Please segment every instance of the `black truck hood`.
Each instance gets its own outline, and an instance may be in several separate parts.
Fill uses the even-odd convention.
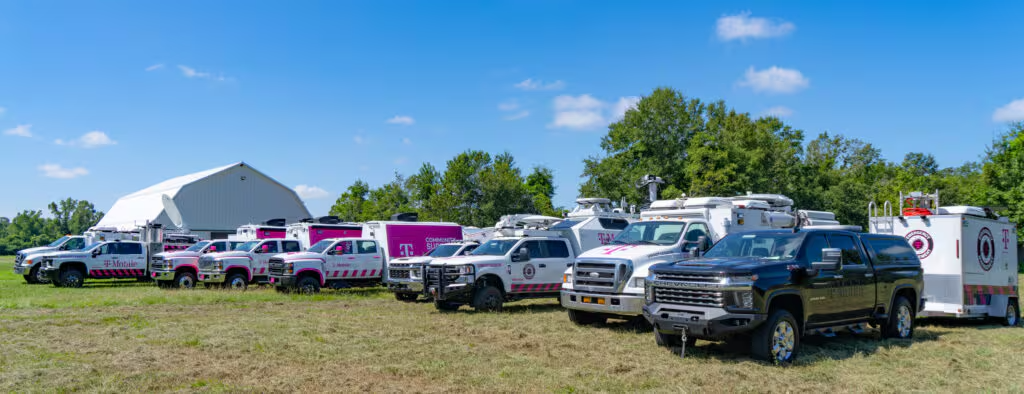
[[[661,272],[666,273],[688,272],[693,273],[724,273],[722,274],[760,272],[776,270],[786,271],[790,265],[795,263],[791,260],[768,260],[756,258],[744,257],[742,258],[697,258],[668,263],[656,264],[650,268],[650,272],[655,273]]]

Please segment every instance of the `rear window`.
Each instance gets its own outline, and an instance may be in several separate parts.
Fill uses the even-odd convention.
[[[629,222],[624,219],[612,218],[599,218],[599,223],[603,229],[618,230],[623,230],[628,226]]]
[[[920,262],[914,250],[910,247],[905,239],[887,238],[867,238],[866,242],[869,248],[871,248],[876,259],[876,263],[883,264],[908,264],[919,265]]]

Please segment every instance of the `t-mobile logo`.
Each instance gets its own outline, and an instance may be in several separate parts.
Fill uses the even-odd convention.
[[[399,245],[400,249],[400,253],[399,254],[404,257],[411,257],[413,254],[413,244],[401,244]]]

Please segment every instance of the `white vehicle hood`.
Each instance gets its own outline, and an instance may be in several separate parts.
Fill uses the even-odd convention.
[[[201,257],[201,253],[193,251],[179,251],[175,252],[164,252],[153,255],[156,257],[161,257],[166,260],[176,259],[181,258],[197,258]]]
[[[406,257],[394,259],[390,260],[388,265],[393,264],[428,264],[435,259],[430,256],[418,256],[414,257]]]
[[[46,246],[37,247],[29,248],[18,251],[21,255],[27,256],[31,255],[55,250],[55,248],[50,247]]]
[[[476,265],[492,263],[504,264],[505,260],[504,256],[475,256],[471,255],[469,256],[458,256],[439,258],[434,259],[430,264],[432,266],[454,266],[471,264]]]
[[[627,259],[632,261],[645,260],[657,257],[657,255],[675,253],[674,246],[670,245],[666,246],[658,245],[607,245],[592,249],[581,254],[578,258],[582,259],[589,258],[616,258]]]
[[[326,258],[323,254],[311,252],[290,252],[288,253],[277,254],[272,257],[282,259],[286,261],[290,261],[308,259],[323,260]]]
[[[252,259],[251,255],[247,252],[243,251],[229,251],[230,252],[207,253],[205,257],[218,260],[221,259],[238,259],[236,258]]]

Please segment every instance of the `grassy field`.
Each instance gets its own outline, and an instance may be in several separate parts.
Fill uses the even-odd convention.
[[[281,391],[415,391],[584,392],[667,391],[855,391],[859,392],[922,391],[934,392],[1023,391],[1024,329],[974,323],[933,323],[919,328],[912,342],[875,340],[875,334],[841,335],[836,338],[808,338],[798,364],[786,369],[765,366],[722,344],[700,341],[683,360],[656,346],[651,333],[634,331],[624,324],[576,328],[553,299],[510,304],[504,314],[476,314],[465,308],[456,313],[437,313],[429,303],[400,304],[382,290],[327,291],[314,297],[278,294],[271,289],[254,289],[243,293],[217,290],[167,291],[146,283],[89,281],[83,289],[60,289],[45,285],[28,285],[11,272],[11,257],[0,257],[0,391]]]

